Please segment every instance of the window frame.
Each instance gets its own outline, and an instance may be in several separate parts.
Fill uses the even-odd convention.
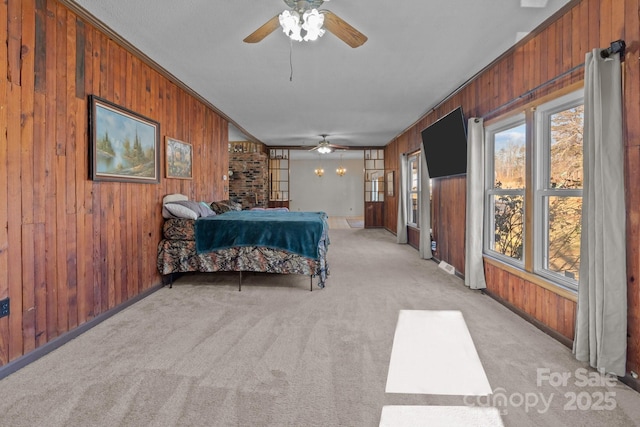
[[[486,143],[485,148],[485,194],[484,227],[483,246],[484,254],[508,264],[512,265],[520,269],[524,269],[527,254],[526,205],[526,175],[525,178],[525,186],[521,189],[495,189],[495,135],[501,132],[509,129],[518,127],[524,124],[526,127],[526,117],[524,113],[520,113],[506,118],[488,126],[485,129],[485,139]],[[494,238],[495,224],[495,218],[494,205],[491,203],[492,197],[509,196],[509,195],[520,196],[523,198],[523,216],[524,220],[522,234],[522,259],[517,259],[501,253],[493,249],[491,244]]]
[[[406,208],[408,213],[407,218],[407,225],[418,229],[420,224],[419,207],[416,213],[416,221],[412,222],[413,218],[412,211],[413,213],[412,197],[415,193],[417,201],[417,206],[420,207],[420,198],[421,176],[420,151],[409,154],[407,158],[407,204]],[[413,179],[412,170],[412,163],[417,164],[417,186],[416,191],[412,190],[412,177]]]
[[[517,111],[492,118],[491,123],[485,126],[485,145],[484,149],[485,171],[483,254],[487,259],[502,263],[531,276],[531,280],[539,280],[565,293],[576,296],[578,288],[578,279],[573,278],[564,271],[556,271],[548,268],[553,255],[550,250],[551,237],[550,232],[550,198],[560,199],[564,198],[583,197],[583,189],[571,188],[552,188],[550,178],[553,171],[551,144],[551,118],[556,114],[585,104],[583,86],[575,84],[570,91],[564,90],[559,94],[553,94],[528,104]],[[515,194],[513,190],[495,189],[495,134],[521,125],[525,125],[526,148],[526,167],[524,191],[517,194],[523,196],[523,227],[522,260],[515,259],[492,249],[492,239],[495,239],[495,206],[491,205],[492,197]],[[575,256],[575,252],[570,253]]]
[[[533,152],[534,156],[533,160],[534,176],[533,226],[534,232],[533,269],[534,273],[566,289],[577,292],[579,282],[547,268],[549,255],[548,251],[549,245],[549,237],[548,232],[549,226],[548,203],[549,197],[583,197],[583,189],[550,189],[549,180],[551,169],[551,161],[550,150],[551,138],[550,119],[552,115],[584,104],[584,90],[577,90],[544,103],[537,107],[534,116],[534,135],[533,140],[534,148]]]

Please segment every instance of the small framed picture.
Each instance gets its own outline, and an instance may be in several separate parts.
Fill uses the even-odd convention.
[[[387,173],[387,184],[386,182],[387,188],[387,196],[393,197],[394,195],[394,171],[391,171]]]
[[[192,179],[192,163],[193,159],[192,152],[192,145],[169,137],[165,137],[166,151],[165,150],[166,166],[166,178],[188,179]]]

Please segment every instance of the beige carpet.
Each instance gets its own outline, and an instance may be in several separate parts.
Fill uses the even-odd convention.
[[[347,218],[347,221],[351,229],[352,228],[364,228],[364,219],[361,217],[356,217],[352,218]]]
[[[439,269],[435,263],[418,259],[415,249],[395,243],[395,236],[381,229],[331,229],[331,273],[326,289],[309,292],[307,276],[246,275],[241,293],[237,291],[237,274],[184,275],[172,289],[163,288],[34,363],[0,381],[0,426],[378,426],[384,406],[498,407],[505,426],[631,426],[640,419],[640,395],[623,385],[578,385],[574,375],[586,365],[575,361],[569,350],[488,297],[465,288],[461,280]],[[461,310],[493,391],[507,400],[480,400],[476,397],[396,394],[384,393],[396,323],[400,310]],[[573,375],[566,384],[550,384],[540,372]],[[608,395],[608,408],[596,411],[595,400]],[[524,398],[531,402],[537,396],[536,406],[525,406]],[[581,410],[571,396],[580,396]]]

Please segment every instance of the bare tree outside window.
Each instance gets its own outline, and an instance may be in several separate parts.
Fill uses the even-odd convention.
[[[518,260],[523,260],[524,228],[524,200],[523,193],[525,186],[526,154],[526,128],[524,123],[517,126],[506,129],[494,134],[493,138],[494,154],[494,180],[492,192],[493,220],[494,228],[492,246],[493,250],[508,257]]]
[[[418,227],[419,225],[419,195],[420,187],[419,183],[420,177],[420,171],[419,167],[420,153],[412,155],[408,158],[408,171],[409,169],[408,184],[408,224]]]
[[[510,116],[489,126],[486,132],[487,150],[486,155],[487,169],[485,217],[486,221],[484,249],[493,256],[518,268],[531,264],[535,273],[567,289],[577,291],[580,265],[581,221],[583,198],[583,143],[584,111],[582,91],[575,91],[558,97],[520,114]]]
[[[548,190],[552,191],[547,200],[548,224],[546,268],[551,271],[577,281],[580,263],[580,248],[582,197],[575,195],[575,190],[581,190],[583,186],[583,121],[584,109],[582,104],[550,115],[550,129]]]

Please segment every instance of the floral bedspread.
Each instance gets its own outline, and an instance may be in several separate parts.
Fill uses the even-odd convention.
[[[329,271],[326,259],[328,244],[328,236],[326,230],[319,244],[319,258],[315,259],[305,257],[285,251],[256,246],[240,247],[234,247],[200,254],[196,253],[196,247],[194,225],[196,221],[185,219],[171,219],[166,221],[163,227],[164,239],[159,243],[157,262],[158,271],[163,275],[180,272],[251,271],[284,274],[297,274],[315,276],[319,277],[318,286],[323,289]]]
[[[165,220],[163,227],[163,234],[165,239],[174,240],[180,240],[195,241],[195,221],[191,219],[186,219],[174,218],[172,219]]]

